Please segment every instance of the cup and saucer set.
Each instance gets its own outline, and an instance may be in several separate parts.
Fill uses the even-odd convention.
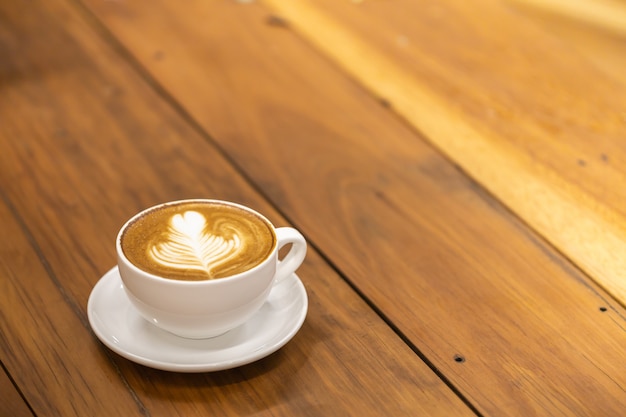
[[[251,209],[232,203],[215,200],[182,200],[159,205],[143,211],[132,218],[123,226],[116,240],[118,264],[103,275],[93,288],[87,306],[89,323],[98,339],[111,350],[128,360],[157,369],[176,372],[208,372],[230,369],[254,362],[275,352],[292,339],[301,327],[307,314],[308,300],[304,285],[295,272],[303,261],[306,253],[306,241],[294,228],[275,228],[263,216]],[[223,277],[201,280],[172,279],[163,277],[162,268],[156,272],[145,269],[142,260],[134,258],[129,247],[152,245],[148,252],[163,265],[175,265],[166,261],[183,259],[192,264],[198,259],[203,260],[197,270],[207,269],[207,265],[219,265],[213,270],[231,268]],[[243,218],[252,215],[255,222],[268,225],[268,254],[253,253],[259,260],[256,265],[244,267],[240,272],[230,266],[252,251],[257,251],[259,235],[256,231],[253,249],[246,247],[246,236],[252,226]],[[289,243],[291,247],[282,260],[278,260],[278,250]],[[147,231],[154,231],[159,236],[156,241],[145,238]],[[227,214],[213,217],[212,211],[228,209]],[[133,228],[139,229],[140,243],[133,239]],[[158,232],[159,228],[172,232],[168,235]],[[210,231],[201,237],[197,230]],[[232,229],[239,235],[232,238]],[[193,246],[196,250],[182,251]]]

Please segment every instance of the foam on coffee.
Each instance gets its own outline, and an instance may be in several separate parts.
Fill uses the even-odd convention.
[[[137,267],[147,272],[166,278],[182,280],[205,280],[230,276],[249,270],[264,261],[274,249],[276,240],[272,227],[267,221],[251,212],[242,208],[218,202],[200,201],[188,201],[175,204],[161,206],[146,212],[130,222],[122,233],[120,243],[125,256]]]

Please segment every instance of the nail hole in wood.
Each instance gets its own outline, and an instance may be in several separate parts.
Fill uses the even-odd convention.
[[[465,362],[465,358],[462,356],[457,354],[457,355],[454,356],[454,358],[455,362],[460,363],[461,363]]]
[[[607,307],[605,307],[603,306],[598,309],[602,312],[606,312],[608,310]]]
[[[380,98],[379,101],[381,105],[385,108],[391,108],[391,102],[384,98]]]
[[[288,23],[287,20],[279,16],[275,15],[269,15],[266,20],[266,23],[271,26],[278,27],[288,27]]]

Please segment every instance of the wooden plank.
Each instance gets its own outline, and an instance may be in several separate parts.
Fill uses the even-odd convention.
[[[35,251],[7,205],[0,201],[0,216],[3,232],[0,236],[0,304],[2,308],[2,319],[0,323],[0,332],[3,336],[0,352],[4,364],[36,415],[106,415],[97,410],[108,410],[109,415],[138,415],[139,404],[105,354],[104,349],[93,341],[93,337],[87,329],[85,316],[76,314],[77,303],[75,299],[68,302],[63,289],[58,287]],[[2,135],[2,149],[6,149],[6,136]],[[119,381],[116,385],[110,381]]]
[[[553,35],[566,40],[571,53],[581,54],[587,62],[607,74],[606,76],[617,82],[626,83],[623,70],[626,66],[626,56],[623,52],[623,39],[626,34],[626,5],[622,2],[615,2],[611,0],[600,2],[581,1],[573,2],[563,2],[556,0],[541,2],[530,0],[509,0],[511,7],[517,13],[524,15],[524,18],[543,28]],[[580,8],[594,10],[590,13],[580,10]]]
[[[134,364],[107,351],[89,330],[85,311],[89,293],[101,275],[115,263],[114,238],[123,221],[139,209],[160,201],[189,197],[213,197],[238,201],[261,210],[280,226],[288,223],[225,159],[207,135],[192,126],[138,74],[135,67],[88,23],[72,4],[60,1],[0,3],[0,17],[8,25],[0,25],[0,56],[3,93],[0,97],[0,198],[0,252],[1,358],[37,415],[255,415],[366,416],[389,415],[474,415],[471,411],[312,249],[299,273],[308,291],[310,307],[307,320],[298,335],[282,350],[257,363],[237,369],[210,374],[188,375],[157,371]]]
[[[149,7],[140,4],[87,1],[90,8],[155,78],[215,139],[249,175],[324,252],[327,256],[484,415],[614,415],[626,406],[623,346],[626,342],[624,327],[626,311],[489,195],[425,143],[423,139],[324,58],[312,51],[288,30],[292,15],[275,16],[260,5],[204,1],[188,2],[183,9],[172,2],[152,2]],[[424,112],[442,129],[449,125],[452,140],[469,125],[458,125],[436,106],[435,112]],[[303,19],[317,19],[321,12],[294,2]],[[324,41],[340,48],[344,38],[335,32]],[[329,34],[329,26],[319,25],[318,32]],[[369,54],[357,61],[368,67]]]
[[[6,373],[3,366],[0,372],[0,398],[3,398],[0,402],[0,416],[15,417],[32,417],[33,415],[21,396]]]
[[[573,20],[621,35],[626,37],[626,7],[623,2],[616,0],[602,0],[598,1],[584,0],[573,1],[559,0],[508,0],[508,1],[550,13],[563,16]]]
[[[370,1],[356,6],[347,2],[266,0],[270,5],[313,43],[375,94],[390,102],[395,110],[448,156],[622,302],[626,303],[626,188],[617,185],[626,183],[623,167],[626,159],[620,140],[626,132],[626,77],[621,67],[608,71],[576,53],[569,43],[519,13],[512,13],[506,2],[483,1],[470,3],[456,0],[432,3],[399,0],[392,3]]]

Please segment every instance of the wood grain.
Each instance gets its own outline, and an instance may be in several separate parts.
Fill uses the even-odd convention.
[[[570,8],[563,2],[555,1],[540,2],[520,0],[510,0],[512,10],[521,15],[530,22],[542,28],[551,34],[567,41],[567,46],[573,53],[581,55],[586,62],[599,70],[604,76],[622,84],[626,84],[626,79],[623,75],[623,69],[626,65],[626,56],[623,52],[624,32],[626,25],[626,5],[622,2],[590,2],[582,1],[569,3]],[[577,12],[576,6],[588,8],[598,8],[597,12],[589,14]],[[605,21],[617,18],[620,22],[617,28]],[[589,16],[601,16],[608,16],[591,20]]]
[[[317,47],[374,93],[393,105],[394,109],[430,141],[622,302],[626,304],[626,191],[623,167],[626,157],[620,139],[626,132],[626,82],[620,66],[608,71],[577,52],[568,40],[552,35],[550,27],[542,26],[507,7],[507,2],[482,1],[470,3],[454,0],[441,2],[396,0],[391,8],[389,3],[372,1],[356,6],[347,2],[266,0],[274,9]]]
[[[21,396],[6,373],[3,366],[0,373],[0,398],[3,398],[0,402],[0,416],[7,417],[32,417],[33,415]]]
[[[238,201],[262,211],[277,225],[289,224],[226,159],[208,136],[158,93],[159,88],[142,78],[133,60],[72,3],[57,0],[37,2],[5,2],[0,4],[0,110],[3,120],[0,126],[0,250],[1,360],[37,415],[148,415],[152,416],[259,415],[284,416],[475,415],[472,411],[312,249],[299,273],[308,291],[310,305],[308,318],[298,335],[280,351],[263,360],[241,368],[210,374],[188,375],[156,371],[132,363],[106,350],[89,330],[85,312],[89,293],[101,275],[115,263],[114,240],[118,227],[137,210],[158,202],[187,197],[213,197]]]
[[[574,21],[594,26],[594,29],[598,29],[613,32],[622,36],[626,36],[626,6],[623,1],[615,0],[603,0],[599,1],[581,0],[576,1],[556,0],[508,0],[527,7],[544,11],[548,13],[563,16]]]
[[[3,336],[0,352],[4,364],[36,415],[136,415],[140,405],[107,355],[88,330],[84,314],[77,314],[78,302],[74,299],[67,300],[66,288],[60,286],[54,273],[46,270],[47,262],[31,245],[32,236],[26,236],[11,209],[1,201],[0,210],[3,232],[0,236],[0,252],[4,255],[0,263],[2,319],[0,323],[0,332]]]
[[[529,207],[540,198],[554,206],[557,224],[566,201],[582,216],[590,210],[582,197],[574,199],[557,174],[543,178],[533,168],[540,163],[506,141],[495,141],[480,123],[471,123],[449,96],[439,98],[430,91],[412,88],[419,75],[403,72],[366,41],[351,32],[352,21],[346,15],[334,22],[313,5],[299,2],[280,4],[280,16],[273,15],[261,5],[214,2],[188,2],[184,8],[165,1],[142,4],[85,2],[163,88],[211,134],[224,150],[322,251],[365,296],[485,415],[619,415],[625,404],[624,352],[626,311],[590,279],[461,171],[386,108],[390,100],[393,108],[411,105],[422,111],[420,120],[458,147],[458,152],[484,170],[487,179],[497,180],[494,166],[514,170],[516,175],[504,175],[498,184],[513,191],[522,183]],[[371,96],[333,64],[354,61],[398,95],[383,95],[385,102]],[[288,29],[294,24],[327,55],[319,55]],[[394,9],[379,2],[378,11],[402,14],[416,6]],[[610,218],[600,217],[619,244],[620,224],[608,226]],[[599,216],[591,217],[590,229],[597,226]],[[327,3],[328,12],[345,7]],[[463,106],[463,88],[455,91]],[[500,121],[497,128],[513,129]]]

